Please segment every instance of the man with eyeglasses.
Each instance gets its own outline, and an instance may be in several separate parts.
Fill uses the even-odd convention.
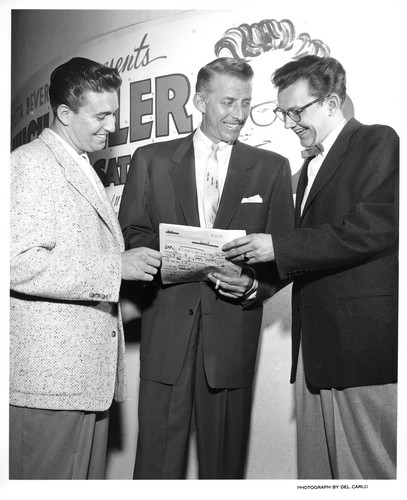
[[[300,479],[394,479],[396,475],[397,353],[398,255],[398,196],[399,138],[393,129],[383,125],[363,125],[353,118],[348,121],[344,118],[343,107],[346,96],[346,76],[342,65],[336,59],[307,56],[283,66],[274,73],[273,82],[278,89],[278,107],[274,112],[300,139],[305,159],[297,191],[294,231],[282,236],[257,234],[238,239],[224,246],[227,258],[236,262],[244,259],[248,264],[275,261],[281,278],[293,278],[292,365],[291,382],[296,382],[296,398],[298,442],[298,474]]]

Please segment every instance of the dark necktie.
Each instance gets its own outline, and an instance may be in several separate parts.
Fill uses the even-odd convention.
[[[308,167],[311,160],[315,158],[315,154],[311,156],[307,157],[303,164],[298,182],[296,191],[295,214],[295,219],[296,227],[298,227],[299,222],[301,215],[301,206],[304,195],[308,182]]]

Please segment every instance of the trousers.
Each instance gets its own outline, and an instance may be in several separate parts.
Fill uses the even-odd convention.
[[[182,371],[176,384],[169,385],[141,378],[139,398],[139,432],[134,473],[134,479],[185,479],[189,438],[193,417],[195,425],[200,479],[242,479],[244,475],[249,434],[252,397],[252,387],[232,389],[212,389],[207,383],[204,365],[201,315],[198,313],[192,331]]]
[[[397,440],[397,384],[390,384],[334,389],[317,389],[308,384],[305,377],[301,351],[297,371],[295,394],[296,398],[298,475],[299,479],[396,479]]]
[[[90,412],[37,409],[14,406],[10,405],[9,444],[9,479],[104,479],[106,459],[109,416],[109,410],[102,412]]]

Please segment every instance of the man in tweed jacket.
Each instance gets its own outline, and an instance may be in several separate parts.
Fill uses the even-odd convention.
[[[117,71],[84,58],[75,58],[56,69],[51,75],[50,100],[55,119],[50,129],[45,129],[38,139],[13,151],[11,165],[11,303],[10,326],[10,479],[104,479],[109,409],[114,398],[122,402],[125,396],[124,338],[119,305],[119,292],[122,279],[151,281],[160,264],[160,252],[145,248],[125,252],[119,224],[101,183],[90,164],[86,153],[103,149],[109,132],[115,130],[115,113],[118,107],[118,91],[121,81]]]

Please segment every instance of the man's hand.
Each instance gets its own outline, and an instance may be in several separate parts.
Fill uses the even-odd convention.
[[[122,279],[129,280],[152,281],[155,275],[156,275],[161,264],[161,255],[158,251],[145,247],[141,247],[128,250],[122,253]]]
[[[211,273],[207,276],[209,281],[213,284],[215,289],[219,294],[229,298],[236,299],[242,298],[245,293],[251,289],[254,280],[252,272],[248,273],[243,269],[241,276],[237,277],[232,277],[223,275],[220,273]]]
[[[224,245],[222,249],[226,253],[225,258],[235,263],[245,263],[251,265],[275,260],[272,238],[270,234],[259,233],[257,234],[251,234],[244,237],[238,238]]]

